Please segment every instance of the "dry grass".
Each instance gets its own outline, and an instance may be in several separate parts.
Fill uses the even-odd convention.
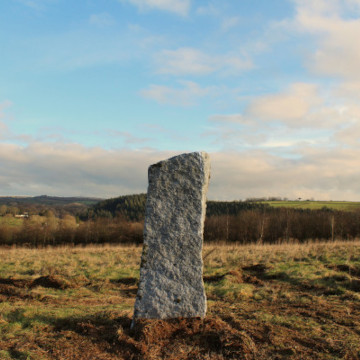
[[[177,319],[169,321],[140,321],[134,331],[129,330],[139,274],[141,247],[91,246],[84,248],[61,247],[44,249],[0,248],[0,359],[232,359],[360,359],[360,242],[338,242],[321,243],[266,245],[205,245],[204,250],[204,277],[208,300],[208,316],[204,319]]]

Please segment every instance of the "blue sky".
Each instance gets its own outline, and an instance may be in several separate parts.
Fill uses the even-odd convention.
[[[360,32],[360,0],[261,0],[257,1],[209,0],[88,0],[73,2],[62,0],[8,0],[0,3],[0,195],[75,195],[109,197],[146,191],[148,165],[183,152],[203,150],[209,152],[212,160],[212,175],[209,197],[213,199],[242,199],[259,196],[274,196],[340,200],[360,200],[360,146],[360,47],[356,37]]]

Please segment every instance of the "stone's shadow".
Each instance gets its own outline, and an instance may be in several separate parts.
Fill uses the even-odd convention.
[[[136,287],[132,287],[134,288],[121,289],[122,294],[123,294],[127,297],[131,298],[135,298],[137,294],[138,290],[138,288]]]
[[[47,297],[43,295],[32,293],[32,289],[40,286],[46,288],[50,288],[63,290],[74,286],[70,282],[66,280],[61,277],[49,275],[45,276],[38,277],[34,279],[24,279],[4,278],[0,278],[0,302],[2,298],[7,300],[12,299],[31,300],[46,301]]]
[[[27,287],[30,285],[31,281],[23,279],[4,278],[1,278],[0,276],[0,285],[10,285],[19,288]]]
[[[24,360],[25,360],[29,359],[28,354],[25,352],[19,351],[14,348],[12,348],[8,350],[8,352],[11,357],[11,359]]]
[[[119,287],[120,290],[123,295],[130,298],[135,298],[137,294],[138,288],[138,284],[139,280],[137,278],[133,277],[128,277],[124,278],[114,279],[110,280],[111,283]]]
[[[339,264],[335,265],[328,265],[327,268],[329,268],[329,269],[341,272],[344,272],[350,275],[350,276],[359,277],[360,279],[360,268],[347,265],[348,264]]]
[[[63,278],[59,276],[55,275],[47,275],[45,276],[41,276],[34,279],[24,279],[4,278],[0,278],[0,285],[7,285],[18,288],[31,288],[39,286],[46,287],[46,288],[63,289],[70,287],[70,283]]]
[[[0,301],[12,299],[13,300],[21,299],[22,300],[26,299],[30,300],[37,299],[37,296],[30,293],[28,289],[29,282],[24,281],[20,280],[8,279],[0,279]]]
[[[298,288],[301,291],[311,291],[317,294],[330,295],[344,295],[344,289],[356,292],[360,292],[360,278],[356,277],[360,274],[360,270],[356,268],[352,268],[346,265],[337,265],[333,266],[327,266],[327,267],[340,273],[329,276],[325,276],[321,278],[311,279],[313,280],[306,279],[306,280],[292,276],[287,273],[282,271],[271,274],[269,274],[262,270],[256,275],[263,280],[276,280],[287,283]]]
[[[248,266],[242,267],[242,270],[249,271],[256,274],[261,275],[265,274],[266,271],[270,269],[269,267],[264,264],[259,264],[261,263],[257,264],[256,264]]]
[[[215,283],[220,281],[224,279],[227,274],[226,273],[224,274],[219,274],[208,276],[203,276],[203,281],[207,283]]]
[[[265,283],[260,279],[257,276],[244,273],[240,271],[235,270],[231,270],[223,274],[219,274],[208,276],[203,276],[203,281],[206,283],[216,283],[221,281],[226,278],[230,277],[232,282],[239,283],[246,283],[251,284],[258,285],[262,286]]]
[[[110,282],[116,284],[129,285],[127,286],[133,285],[137,285],[138,283],[138,279],[134,277],[124,277],[126,278],[112,279],[111,278]]]
[[[280,271],[275,273],[268,273],[269,267],[263,264],[256,264],[243,267],[238,271],[236,270],[232,270],[222,274],[217,274],[203,277],[204,283],[216,283],[231,276],[233,280],[239,283],[248,283],[263,286],[265,282],[274,280],[287,283],[292,286],[297,287],[300,291],[305,292],[311,291],[318,294],[331,295],[343,295],[345,290],[344,289],[356,292],[360,292],[360,278],[357,277],[360,275],[360,269],[343,264],[341,265],[329,266],[327,267],[333,270],[338,271],[338,273],[330,276],[326,276],[322,278],[310,280],[306,280],[292,276],[285,272]]]

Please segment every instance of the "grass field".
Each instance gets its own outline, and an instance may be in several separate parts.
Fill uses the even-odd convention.
[[[261,203],[267,204],[273,207],[286,207],[290,208],[309,209],[313,210],[320,209],[324,207],[336,210],[349,211],[360,210],[360,202],[340,201],[262,201]]]
[[[175,319],[170,321],[150,320],[139,321],[134,330],[130,331],[130,324],[137,288],[141,247],[99,247],[46,249],[0,248],[0,359],[145,359],[360,359],[360,241],[294,245],[204,246],[204,279],[208,300],[208,316],[204,319]]]
[[[21,218],[17,218],[10,216],[1,216],[0,219],[0,225],[5,225],[13,227],[18,227],[23,225],[23,221],[25,221]]]

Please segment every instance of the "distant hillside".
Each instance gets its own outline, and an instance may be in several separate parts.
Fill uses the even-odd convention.
[[[112,217],[118,215],[120,215],[131,221],[136,221],[143,220],[145,215],[146,194],[138,194],[134,195],[127,195],[105,200],[93,205],[89,212],[89,217]],[[222,215],[236,215],[243,210],[260,209],[270,208],[267,204],[263,204],[254,202],[240,201],[207,201],[207,216]]]
[[[93,205],[102,200],[102,199],[90,197],[59,197],[42,195],[40,196],[29,197],[23,196],[6,196],[0,197],[0,205],[2,213],[6,213],[17,214],[26,212],[31,215],[38,214],[42,214],[49,210],[53,212],[57,216],[61,216],[65,214],[70,214],[75,216],[87,214],[88,208]]]
[[[133,221],[138,221],[144,218],[146,198],[146,194],[137,194],[133,195],[127,195],[109,199],[101,201],[94,205],[89,210],[89,217],[113,217],[118,215],[122,216],[127,219]]]
[[[37,205],[58,206],[71,204],[75,204],[92,205],[104,199],[99,198],[87,197],[60,197],[52,196],[43,195],[39,196],[30,197],[24,196],[6,196],[0,197],[0,205],[16,206],[23,205]]]

